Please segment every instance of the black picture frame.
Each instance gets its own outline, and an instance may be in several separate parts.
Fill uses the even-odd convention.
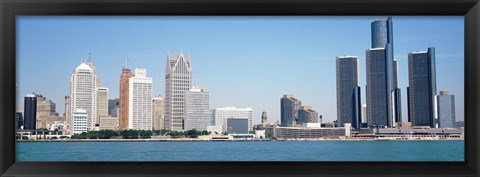
[[[480,41],[479,37],[480,29],[480,5],[477,0],[106,0],[102,1],[96,0],[0,0],[0,46],[0,86],[0,159],[0,174],[5,177],[12,176],[183,176],[367,176],[479,176],[479,131],[480,125],[478,120],[479,100],[478,90],[480,49]],[[18,15],[261,15],[421,15],[463,15],[465,19],[465,150],[465,162],[280,162],[68,162],[15,162],[15,135],[14,124],[16,69],[15,30],[16,22],[14,18]]]

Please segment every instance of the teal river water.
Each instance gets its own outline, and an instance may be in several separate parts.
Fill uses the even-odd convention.
[[[16,142],[16,161],[464,161],[464,141],[238,141],[234,142]]]

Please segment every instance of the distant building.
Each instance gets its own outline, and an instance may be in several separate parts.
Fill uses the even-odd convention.
[[[65,129],[67,134],[72,134],[69,132],[71,129],[70,125],[71,127],[72,118],[71,101],[71,100],[70,96],[65,96],[65,122],[64,131]]]
[[[268,124],[266,111],[263,111],[262,114],[261,121],[262,125],[262,129],[265,129],[267,127],[267,123]]]
[[[117,117],[107,116],[105,117],[100,117],[100,124],[99,129],[102,130],[118,130],[119,128],[119,118]]]
[[[290,127],[295,126],[296,122],[297,118],[298,120],[297,113],[300,108],[302,102],[295,98],[294,97],[294,96],[290,94],[285,94],[281,99],[281,106],[280,104],[281,112],[281,126],[286,127]]]
[[[15,126],[16,130],[20,130],[22,129],[24,125],[24,121],[23,116],[21,112],[16,112],[15,122]]]
[[[227,126],[228,134],[249,134],[248,118],[227,118]]]
[[[74,72],[71,76],[71,81],[70,79],[71,87],[70,95],[71,103],[70,101],[71,107],[71,112],[73,113],[80,109],[86,111],[87,115],[87,130],[94,130],[96,122],[96,95],[97,81],[95,71],[90,66],[85,63],[81,63],[74,71]],[[68,127],[73,127],[72,125]]]
[[[360,128],[361,104],[361,95],[359,83],[360,81],[359,68],[359,64],[358,57],[354,56],[344,56],[336,58],[336,79],[337,119],[338,126],[342,126],[346,123],[351,123],[354,128],[358,129]]]
[[[299,124],[312,123],[319,123],[318,119],[319,117],[317,112],[313,110],[311,106],[301,106],[299,110],[298,111],[297,116],[298,114],[298,119],[297,123]]]
[[[159,95],[152,100],[152,111],[153,125],[153,129],[156,130],[160,130],[165,129],[164,120],[164,102],[163,97]]]
[[[440,95],[438,95],[436,100],[437,100],[439,127],[442,128],[451,128],[455,127],[455,102],[454,95],[450,95],[449,96],[448,91],[440,91]]]
[[[209,118],[210,122],[210,126],[215,126],[215,110],[213,109],[211,109],[209,113],[210,113],[210,120]]]
[[[465,125],[464,121],[459,121],[455,122],[454,126],[457,128],[464,127],[465,127]]]
[[[114,117],[118,117],[119,111],[119,98],[114,98],[116,99],[109,99],[108,102],[108,115]]]
[[[350,130],[350,128],[342,127],[328,128],[322,127],[321,128],[319,123],[315,123],[319,125],[315,126],[314,125],[316,124],[305,124],[301,127],[274,127],[274,136],[279,139],[310,139],[327,138],[331,138],[336,139],[341,137],[345,137]]]
[[[130,69],[126,68],[122,68],[122,72],[120,78],[120,85],[119,106],[119,116],[118,114],[119,120],[119,126],[120,130],[127,130],[129,127],[129,92],[130,94],[129,87],[130,83],[129,85],[130,78],[134,77],[135,76],[131,71]]]
[[[52,115],[48,117],[47,116],[46,123],[45,122],[47,128],[48,127],[47,129],[51,129],[52,125],[53,125],[60,122],[63,123],[65,123],[65,118],[62,114],[61,116],[59,115]],[[65,126],[61,126],[62,130],[64,127]]]
[[[435,96],[437,92],[436,86],[435,51],[434,47],[429,47],[428,51],[424,51],[412,52],[408,54],[409,78],[409,87],[407,88],[408,98],[408,110],[409,114],[408,116],[409,122],[412,122],[412,126],[429,126],[433,128],[437,127],[438,124],[436,115]]]
[[[36,119],[37,113],[37,97],[33,94],[27,94],[24,99],[24,129],[27,130],[36,130],[36,123],[37,117]]]
[[[189,56],[182,53],[178,55],[167,55],[166,67],[165,76],[165,128],[169,130],[180,131],[184,130],[185,105],[186,93],[190,90],[192,81],[192,70]]]
[[[253,126],[252,122],[253,116],[253,112],[252,108],[248,107],[244,108],[228,107],[225,107],[221,108],[217,108],[213,111],[214,115],[215,123],[216,126],[222,126],[223,132],[227,131],[227,124],[226,119],[229,118],[244,118],[248,119],[248,131],[253,131]]]
[[[46,123],[48,117],[56,114],[55,107],[56,109],[56,105],[53,101],[49,100],[38,92],[34,92],[31,94],[34,94],[37,98],[37,115],[36,128],[39,129],[47,129],[49,128]]]
[[[136,69],[134,77],[130,78],[129,83],[129,116],[128,129],[141,130],[152,130],[152,78],[147,76],[146,69]]]
[[[398,122],[402,122],[402,109],[401,104],[402,106],[401,99],[401,89],[397,86],[399,85],[398,82],[398,61],[399,60],[395,59],[393,61],[393,88],[392,99],[393,109],[392,107],[393,122],[397,123]]]
[[[108,88],[102,87],[98,87],[96,91],[97,96],[96,96],[97,114],[97,119],[96,121],[98,125],[100,121],[100,117],[107,117],[108,115],[108,98],[109,92]]]
[[[73,130],[72,134],[80,134],[88,131],[88,114],[86,110],[81,109],[77,109],[73,114],[72,122],[73,126],[72,125]]]
[[[366,110],[367,105],[366,104],[362,104],[361,115],[362,115],[361,118],[361,123],[367,123],[367,119]]]
[[[185,105],[185,130],[190,130],[194,129],[204,131],[202,130],[207,130],[207,126],[211,123],[209,121],[210,117],[209,110],[209,93],[206,89],[202,88],[195,88],[190,89],[186,94]]]

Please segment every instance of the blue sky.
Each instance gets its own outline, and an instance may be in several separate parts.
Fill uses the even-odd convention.
[[[88,16],[80,17],[64,16],[19,16],[17,20],[17,80],[18,84],[17,107],[23,109],[23,96],[34,91],[38,91],[57,104],[57,112],[64,114],[64,97],[69,94],[70,85],[69,80],[74,69],[91,54],[97,71],[97,75],[102,81],[102,86],[110,88],[109,98],[119,98],[119,77],[128,55],[128,68],[146,68],[148,76],[153,78],[153,95],[165,95],[164,79],[166,58],[167,53],[174,54],[182,52],[190,55],[193,73],[193,84],[201,86],[210,91],[210,109],[229,106],[242,107],[252,107],[254,111],[254,123],[259,123],[262,110],[267,111],[269,122],[276,122],[280,116],[280,99],[284,94],[291,93],[305,105],[309,105],[323,116],[325,121],[332,121],[336,119],[336,102],[335,57],[345,55],[359,56],[362,93],[362,102],[365,103],[365,50],[371,47],[370,23],[379,17],[374,16],[348,17],[309,16],[283,17],[230,17],[226,16],[220,17],[163,16],[137,17]],[[393,16],[394,54],[399,61],[399,84],[402,91],[403,119],[407,121],[406,90],[408,83],[408,52],[425,50],[429,47],[436,47],[437,85],[438,90],[448,90],[450,94],[455,95],[457,120],[464,120],[464,27],[463,16],[425,16],[421,17]]]

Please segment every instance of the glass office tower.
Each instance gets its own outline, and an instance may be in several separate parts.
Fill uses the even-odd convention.
[[[297,113],[300,108],[302,102],[295,98],[294,97],[294,96],[290,94],[285,94],[281,99],[281,126],[284,127],[294,127],[298,118],[298,117]]]
[[[336,77],[337,111],[337,126],[342,126],[346,123],[351,123],[353,128],[360,129],[360,120],[361,102],[359,82],[359,64],[358,57],[354,56],[344,56],[336,58]]]
[[[408,115],[409,122],[411,122],[413,126],[424,126],[437,127],[438,121],[436,114],[436,103],[435,99],[436,91],[436,82],[435,59],[435,49],[432,47],[426,51],[422,51],[412,52],[408,54],[409,87],[407,89],[408,95],[409,117]]]
[[[378,19],[371,23],[371,32],[372,48],[367,50],[366,54],[367,58],[367,91],[366,95],[367,99],[367,120],[369,127],[376,126],[382,126],[393,127],[395,122],[399,120],[401,116],[400,101],[400,89],[398,89],[398,84],[396,84],[397,76],[397,69],[394,64],[393,39],[393,30],[392,17],[382,19]]]

